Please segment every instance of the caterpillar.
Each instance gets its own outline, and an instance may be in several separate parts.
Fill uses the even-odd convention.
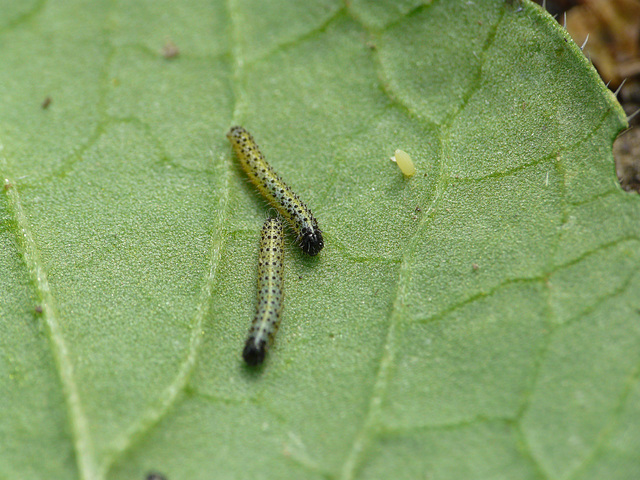
[[[243,169],[251,181],[265,197],[290,224],[297,236],[296,241],[304,252],[312,256],[317,255],[322,249],[324,245],[322,233],[318,226],[317,221],[308,208],[290,188],[284,183],[267,162],[253,138],[246,129],[240,126],[235,126],[226,134],[233,147]]]
[[[273,341],[279,325],[284,293],[283,288],[283,259],[284,255],[283,246],[283,225],[279,218],[270,218],[264,223],[261,234],[260,248],[258,268],[258,303],[256,309],[256,314],[249,333],[242,355],[245,362],[250,366],[260,365],[264,361],[266,350]]]

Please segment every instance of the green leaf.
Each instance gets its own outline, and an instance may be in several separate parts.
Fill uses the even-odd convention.
[[[624,479],[640,477],[640,236],[640,201],[617,186],[611,152],[612,139],[627,125],[621,108],[566,32],[538,6],[522,1],[317,0],[312,2],[243,0],[11,2],[0,4],[0,169],[6,184],[0,199],[0,437],[0,479],[141,479],[154,470],[170,479],[285,478],[374,479]],[[224,134],[235,123],[249,128],[276,170],[312,208],[325,235],[325,249],[314,259],[302,254],[290,234],[286,251],[284,321],[264,366],[252,372],[239,356],[255,308],[257,248],[262,221],[272,212],[238,168]],[[418,174],[407,180],[389,158],[398,147],[412,155]],[[167,41],[179,47],[179,56],[165,59],[161,50]]]

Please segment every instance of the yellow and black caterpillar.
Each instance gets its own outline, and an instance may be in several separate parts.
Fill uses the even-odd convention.
[[[258,301],[255,318],[251,327],[243,352],[243,358],[248,365],[255,366],[262,364],[268,347],[272,343],[279,326],[284,294],[283,287],[284,282],[283,275],[283,229],[282,222],[276,218],[270,218],[263,224],[260,246],[258,273]]]
[[[297,236],[296,240],[304,252],[313,256],[317,255],[322,249],[324,245],[322,233],[316,220],[308,208],[290,188],[280,178],[266,161],[264,156],[260,151],[252,136],[242,127],[234,126],[227,134],[243,169],[251,181],[265,197],[291,225]]]

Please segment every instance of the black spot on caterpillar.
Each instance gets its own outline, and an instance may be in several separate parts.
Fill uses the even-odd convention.
[[[226,135],[232,145],[243,169],[251,181],[265,197],[291,225],[297,236],[296,240],[303,251],[312,256],[317,255],[322,249],[324,245],[322,233],[316,220],[306,205],[280,178],[266,161],[264,156],[260,151],[252,136],[242,127],[234,126]]]
[[[264,361],[266,350],[273,341],[279,325],[284,293],[283,288],[283,224],[278,218],[269,218],[263,226],[261,236],[258,270],[258,301],[255,318],[249,332],[243,353],[243,358],[249,366],[258,366]]]

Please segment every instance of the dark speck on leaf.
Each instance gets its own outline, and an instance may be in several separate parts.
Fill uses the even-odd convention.
[[[146,475],[145,480],[167,480],[167,478],[163,475],[159,473],[155,472],[151,472]]]

